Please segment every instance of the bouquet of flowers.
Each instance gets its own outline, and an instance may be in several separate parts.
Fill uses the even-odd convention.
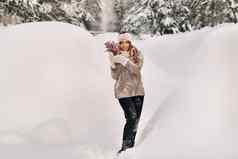
[[[112,52],[114,54],[112,55],[117,55],[119,52],[119,48],[118,43],[117,43],[113,41],[106,41],[104,44],[107,49],[108,50]]]

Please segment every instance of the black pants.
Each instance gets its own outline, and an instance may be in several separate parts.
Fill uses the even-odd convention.
[[[123,141],[122,145],[125,146],[134,146],[136,134],[137,134],[137,130],[141,114],[143,105],[144,97],[143,95],[139,95],[137,96],[133,96],[129,97],[121,98],[118,99],[121,106],[124,112],[124,117],[125,115],[126,122],[124,126],[123,135]]]

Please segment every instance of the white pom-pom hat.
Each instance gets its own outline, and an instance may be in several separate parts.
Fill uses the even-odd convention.
[[[131,42],[132,42],[132,40],[130,34],[126,32],[127,33],[122,33],[118,35],[118,42],[125,40],[127,40]]]

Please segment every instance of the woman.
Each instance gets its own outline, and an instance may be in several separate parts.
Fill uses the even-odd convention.
[[[129,34],[127,33],[120,34],[118,39],[119,43],[118,51],[117,55],[114,55],[113,52],[109,51],[109,59],[111,63],[110,69],[111,71],[111,77],[115,80],[114,89],[114,95],[118,100],[124,112],[124,115],[126,119],[126,122],[124,126],[123,137],[122,147],[118,152],[118,154],[125,150],[134,146],[135,142],[135,138],[137,131],[138,124],[140,119],[145,93],[143,85],[141,73],[141,69],[143,65],[144,59],[142,54],[137,48],[133,46]]]

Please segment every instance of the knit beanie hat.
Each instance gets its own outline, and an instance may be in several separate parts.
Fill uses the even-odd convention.
[[[121,40],[125,40],[132,41],[130,34],[126,32],[127,33],[123,33],[119,34],[118,38],[118,42],[123,41]]]

